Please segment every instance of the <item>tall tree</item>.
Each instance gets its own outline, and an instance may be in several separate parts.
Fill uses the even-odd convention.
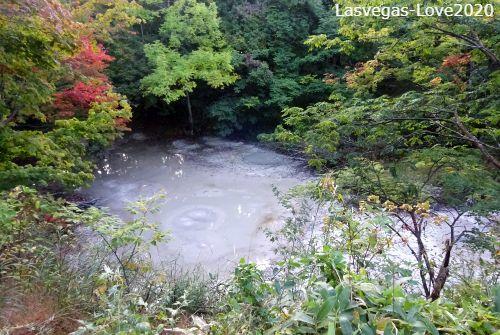
[[[57,0],[35,0],[28,3],[11,0],[0,4],[0,189],[8,189],[16,185],[45,186],[74,188],[93,180],[92,151],[109,144],[126,129],[126,123],[131,115],[131,110],[124,96],[114,93],[103,71],[112,59],[92,37],[92,31],[72,17],[70,11]]]
[[[368,131],[365,136],[356,136],[356,140],[374,138],[390,153],[396,148],[417,148],[439,144],[448,146],[465,145],[477,148],[487,163],[500,170],[498,126],[498,79],[499,55],[498,38],[499,22],[496,17],[478,16],[430,17],[394,17],[389,20],[381,20],[375,17],[344,17],[339,21],[340,29],[336,35],[328,36],[324,34],[311,37],[306,43],[313,47],[338,48],[348,56],[361,45],[371,45],[375,53],[357,64],[344,76],[345,84],[339,81],[335,88],[345,85],[355,95],[354,99],[346,99],[338,110],[350,119],[349,124],[355,122]],[[352,6],[356,2],[349,0],[340,0],[340,6]],[[416,6],[420,1],[400,1],[401,5]],[[378,1],[367,1],[366,5],[377,5]],[[471,6],[475,1],[466,1]],[[336,118],[339,113],[330,113]]]
[[[50,2],[34,1],[30,6],[17,2],[10,1],[0,6],[0,129],[6,127],[10,124],[22,123],[29,118],[46,119],[39,107],[50,101],[52,92],[55,88],[53,79],[61,69],[60,63],[64,58],[71,54],[73,47],[74,24],[68,18],[69,12],[57,2]]]
[[[161,40],[144,46],[145,53],[150,63],[154,68],[153,72],[141,80],[145,94],[150,94],[161,97],[168,103],[176,101],[182,97],[186,97],[191,136],[194,132],[193,116],[189,94],[197,87],[197,81],[205,81],[210,87],[217,88],[233,83],[236,79],[231,63],[232,55],[232,50],[228,48],[219,27],[219,20],[215,3],[205,4],[199,3],[195,0],[179,0],[165,11],[164,21],[160,29]]]
[[[362,46],[369,51],[341,77],[333,76],[328,78],[333,91],[329,103],[318,103],[307,108],[288,108],[283,111],[283,124],[278,126],[273,134],[263,137],[301,148],[311,157],[310,164],[322,168],[328,163],[346,166],[339,174],[339,185],[358,197],[371,195],[395,220],[386,225],[405,243],[407,232],[411,234],[413,241],[408,250],[415,259],[420,275],[425,296],[434,300],[440,297],[448,278],[456,246],[464,236],[489,229],[489,222],[483,218],[495,212],[498,207],[497,199],[500,188],[498,181],[499,162],[498,99],[499,74],[498,67],[498,20],[494,17],[393,17],[389,20],[372,17],[345,17],[338,19],[339,29],[336,33],[311,36],[305,43],[313,48],[322,47],[335,53],[341,52],[352,59]],[[448,240],[443,243],[444,256],[432,257],[424,239],[426,228],[434,225],[447,227]],[[477,222],[477,226],[470,230],[466,217],[472,215],[482,216]],[[358,2],[351,0],[337,0],[340,6],[355,6]],[[402,0],[399,5],[416,6],[420,1]],[[444,217],[440,211],[442,203],[449,206]],[[380,1],[367,1],[363,5],[378,6]],[[473,1],[464,1],[472,6]]]

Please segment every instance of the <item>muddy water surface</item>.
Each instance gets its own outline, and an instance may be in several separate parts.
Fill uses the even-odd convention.
[[[155,218],[163,230],[171,232],[172,241],[152,251],[157,261],[169,261],[176,259],[183,264],[190,265],[200,264],[209,271],[223,271],[230,268],[243,256],[265,266],[272,256],[272,249],[261,228],[272,228],[279,224],[284,212],[273,193],[273,185],[283,191],[312,177],[299,161],[256,145],[213,138],[204,138],[194,141],[178,140],[171,142],[151,140],[139,134],[134,134],[126,141],[109,152],[99,167],[95,182],[86,193],[90,196],[98,199],[98,204],[109,208],[112,213],[123,217],[127,215],[123,209],[126,203],[162,190],[168,195]]]

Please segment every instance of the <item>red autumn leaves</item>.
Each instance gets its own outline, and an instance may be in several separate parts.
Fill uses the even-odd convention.
[[[108,79],[103,72],[107,67],[110,62],[114,60],[114,57],[108,55],[101,44],[92,45],[89,37],[83,37],[81,40],[81,48],[78,54],[67,60],[67,62],[74,71],[86,77],[99,79],[106,83]]]
[[[65,61],[78,79],[72,86],[54,94],[55,99],[54,103],[54,107],[57,111],[59,117],[67,118],[77,115],[85,115],[90,108],[92,103],[109,101],[114,99],[108,95],[111,86],[106,75],[103,72],[109,64],[114,58],[107,54],[105,50],[101,44],[93,44],[89,37],[82,37],[80,41],[81,45],[79,53]]]
[[[54,105],[57,110],[60,117],[72,117],[77,112],[85,113],[91,106],[92,102],[101,102],[106,101],[110,98],[106,94],[110,87],[108,84],[99,85],[98,83],[94,82],[87,84],[83,82],[77,82],[74,86],[61,92],[56,93]]]

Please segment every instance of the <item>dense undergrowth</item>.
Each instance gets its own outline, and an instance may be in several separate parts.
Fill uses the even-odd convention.
[[[357,213],[343,204],[330,178],[325,178],[321,183],[302,187],[280,197],[284,205],[294,212],[279,231],[268,232],[268,237],[275,243],[278,259],[270,269],[260,269],[254,264],[241,261],[230,278],[225,280],[166,264],[153,266],[149,253],[151,247],[161,243],[168,243],[168,238],[149,219],[162,195],[130,204],[129,210],[135,219],[124,222],[95,208],[81,209],[70,203],[39,194],[32,189],[21,187],[2,193],[1,224],[2,233],[0,266],[2,294],[2,330],[8,334],[20,329],[26,333],[57,334],[72,332],[76,334],[274,334],[356,334],[494,334],[498,329],[498,290],[494,258],[481,259],[480,273],[467,273],[466,268],[478,261],[472,256],[469,264],[453,263],[453,280],[441,298],[431,301],[424,299],[413,262],[398,262],[388,254],[397,236],[383,229],[387,215],[365,209],[363,219],[357,217]],[[47,297],[51,305],[32,316],[27,312],[24,298],[31,295]],[[459,248],[467,248],[469,255],[483,255],[491,246],[471,243]],[[11,313],[26,313],[25,324],[9,324],[9,309]]]

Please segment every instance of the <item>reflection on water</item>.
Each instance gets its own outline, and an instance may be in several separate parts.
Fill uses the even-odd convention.
[[[264,264],[272,254],[271,248],[260,229],[278,224],[282,210],[272,192],[273,184],[283,191],[310,177],[299,162],[278,153],[249,144],[213,138],[204,138],[194,142],[178,140],[168,144],[133,136],[130,140],[110,152],[98,168],[96,180],[90,189],[86,191],[90,196],[100,199],[100,204],[110,208],[111,212],[124,216],[123,208],[125,203],[162,190],[167,191],[167,199],[155,217],[163,229],[172,232],[173,240],[153,252],[158,260],[170,260],[179,254],[184,265],[200,263],[210,270],[224,269],[242,256]]]

